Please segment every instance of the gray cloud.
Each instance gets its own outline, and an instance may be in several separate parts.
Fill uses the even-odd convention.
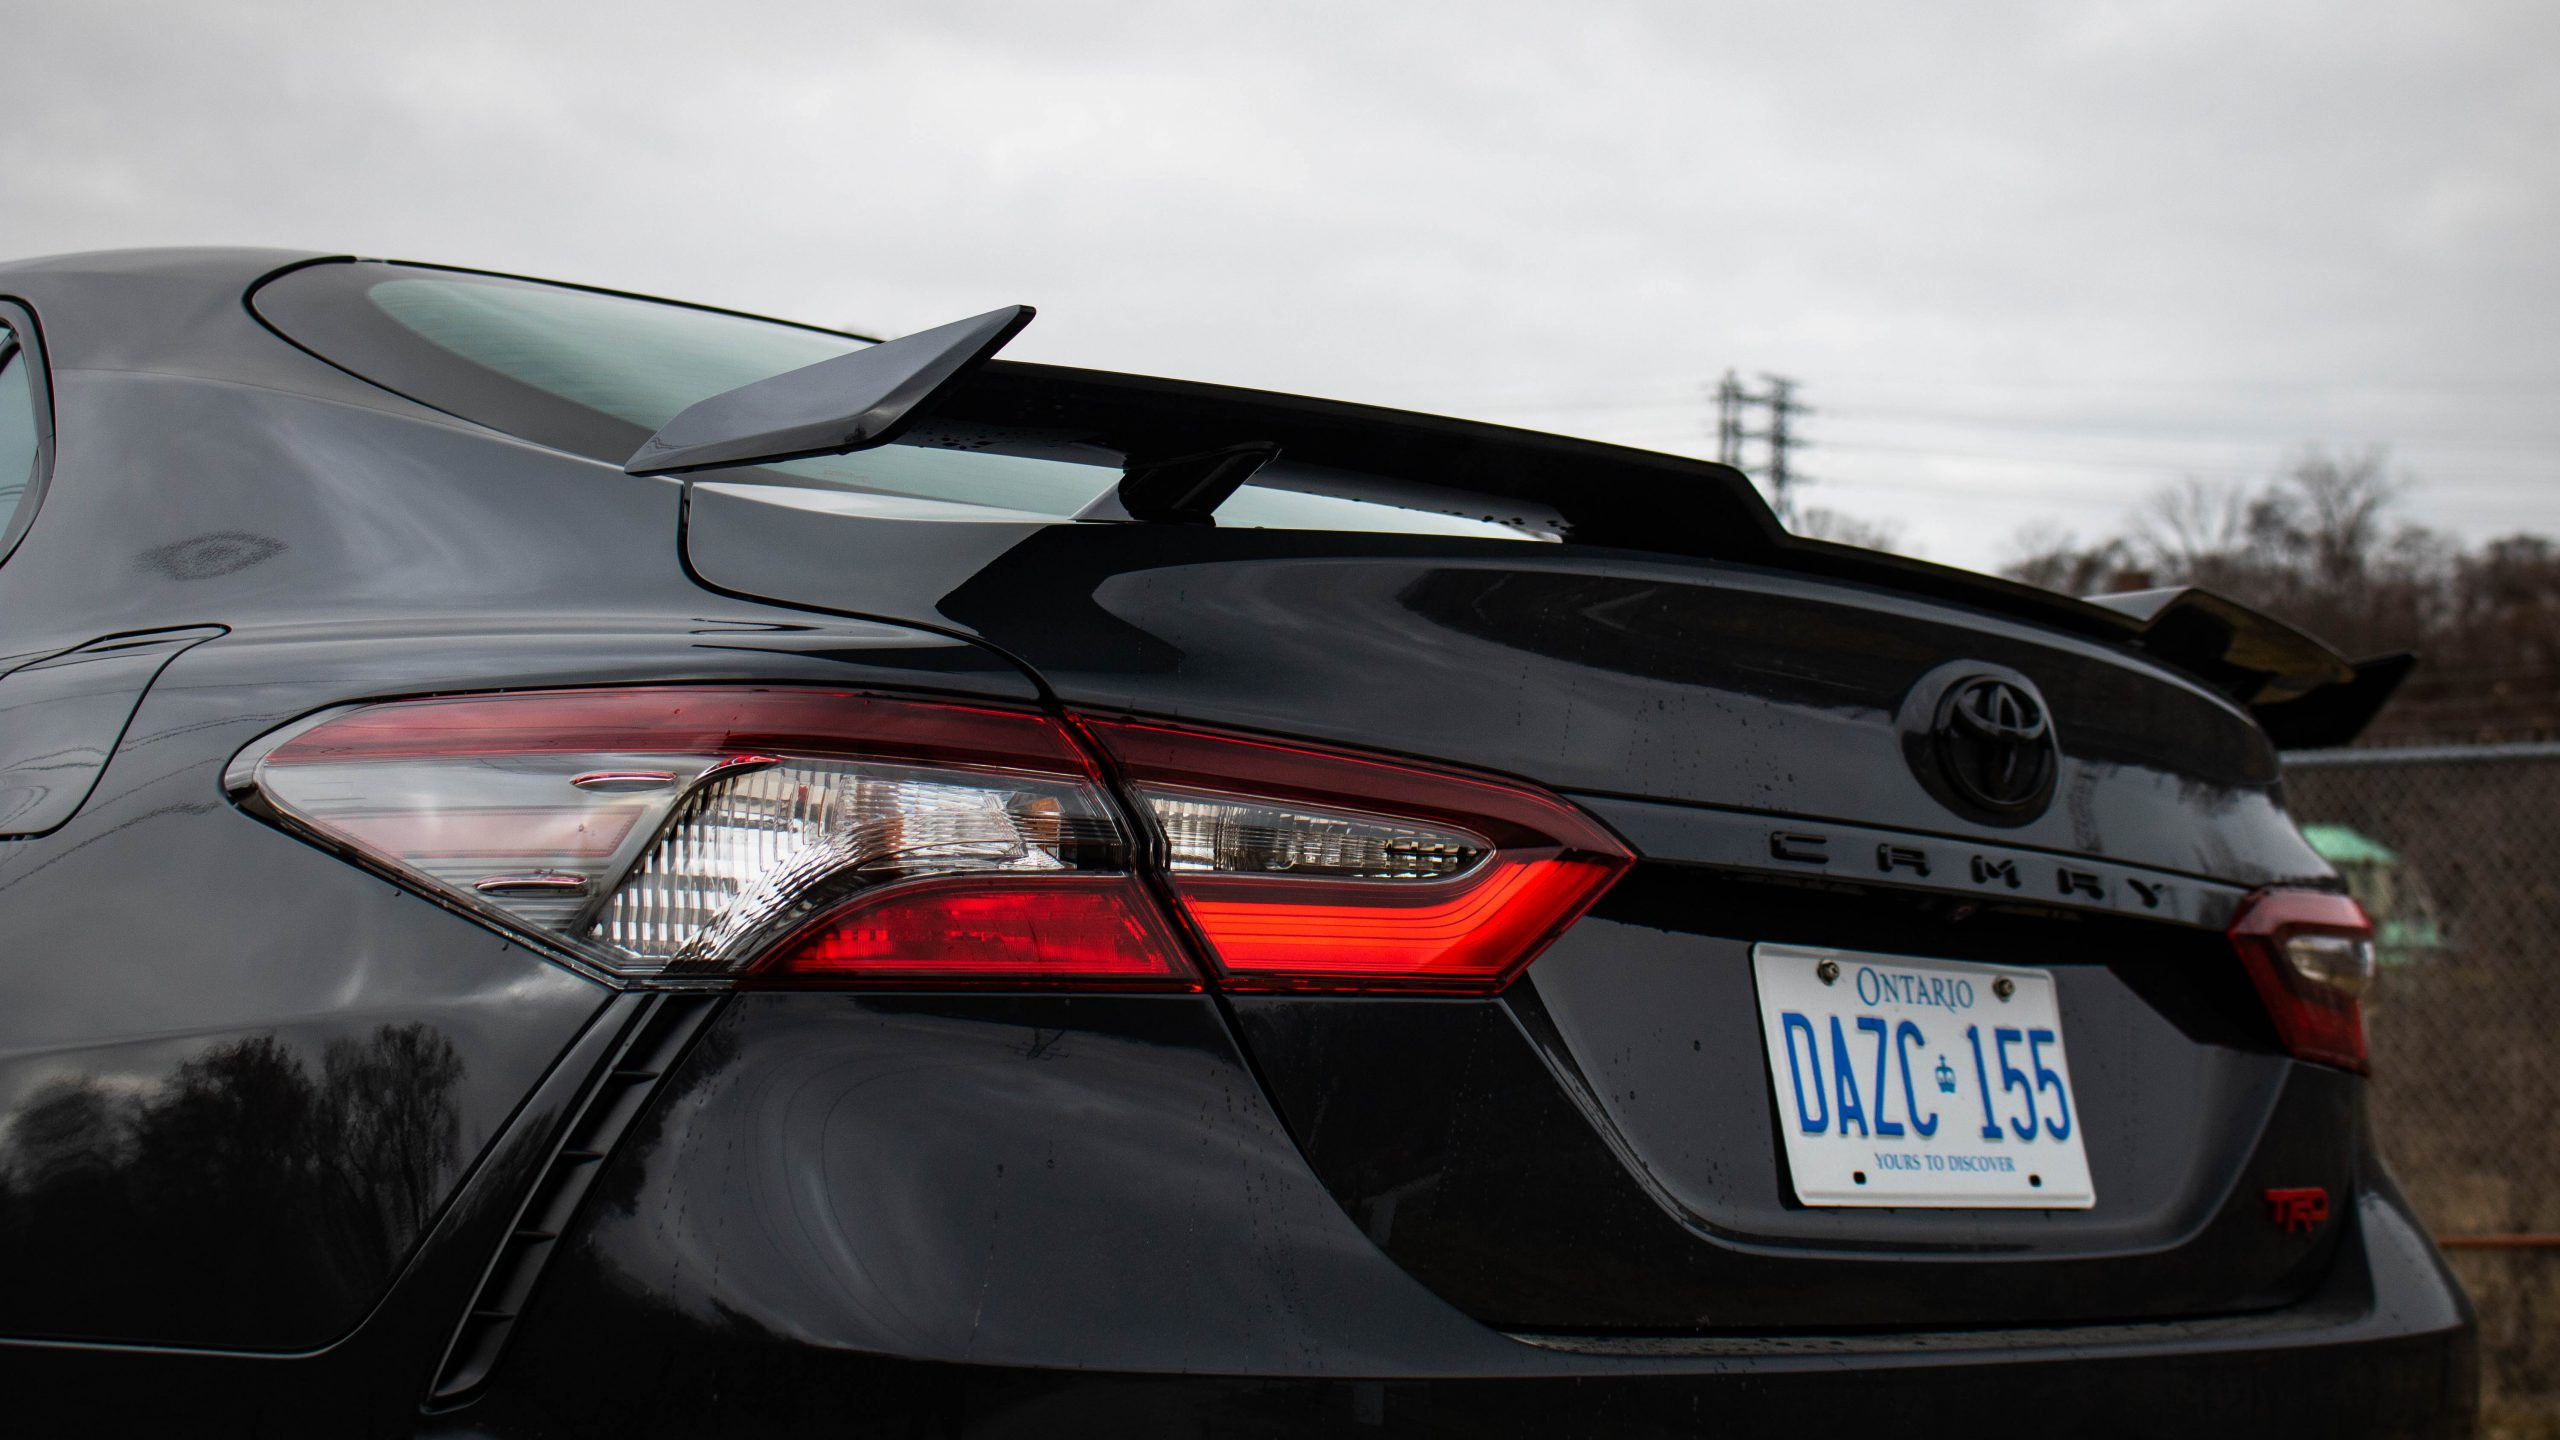
[[[2560,302],[2560,87],[2548,83],[2560,11],[2533,4],[1634,5],[1427,4],[681,5],[1,4],[26,123],[0,129],[0,254],[203,241],[300,245],[486,265],[900,331],[1018,298],[1044,307],[1014,354],[1402,403],[1694,452],[1707,444],[1699,386],[1729,365],[1789,372],[1808,384],[1818,502],[1896,521],[1934,558],[1987,565],[2023,522],[2108,525],[2146,484],[2184,474],[2262,474],[2298,442],[2388,442],[2423,481],[2421,517],[2471,535],[2560,525],[2560,348],[2549,336]]]

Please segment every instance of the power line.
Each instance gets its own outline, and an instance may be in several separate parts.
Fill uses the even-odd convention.
[[[2300,441],[2223,431],[2210,433],[2169,420],[2155,421],[2152,429],[2128,428],[2122,420],[2080,420],[2001,416],[1994,414],[1858,406],[1845,410],[1825,410],[1834,419],[2012,433],[2183,446],[2293,444]],[[2560,451],[2560,436],[2432,438],[2395,431],[2391,443],[2429,448],[2494,451]]]
[[[2290,449],[2309,440],[2301,431],[2278,434],[2266,429],[2250,435],[2226,429],[2203,429],[2168,419],[2151,422],[2153,428],[2128,428],[2122,419],[2071,420],[2029,416],[2005,417],[1993,414],[1876,408],[1862,405],[1844,409],[1827,405],[1822,413],[1831,420],[1899,427],[1909,425],[1979,431],[1987,435],[2046,436],[2189,448],[2203,447],[2270,446]],[[2443,436],[2394,428],[2378,440],[2395,448],[2511,454],[2528,459],[2560,452],[2560,436]],[[1695,402],[1674,399],[1647,400],[1631,399],[1551,404],[1519,404],[1507,408],[1525,417],[1573,412],[1635,412],[1672,410]],[[1849,442],[1825,440],[1825,448],[1849,449]]]
[[[2169,458],[2156,459],[2128,456],[2030,455],[1953,450],[1937,447],[1825,441],[1826,450],[1842,453],[1889,455],[1993,465],[2037,467],[2052,473],[2083,469],[2132,471],[2163,476],[2191,476],[2249,480],[2270,478],[2284,469],[2280,463],[2259,464],[2242,461],[2211,461],[2199,463]],[[2467,470],[2444,471],[2428,467],[2419,474],[2426,490],[2542,483],[2539,473],[2522,471],[2500,475]]]
[[[1985,376],[1925,377],[1906,375],[1845,376],[1854,389],[1913,395],[1960,395],[1974,397],[2000,392],[2092,391],[2107,395],[2190,393],[2217,396],[2256,391],[2366,398],[2447,399],[2487,396],[2511,396],[2539,401],[2550,394],[2555,382],[2524,379],[2457,381],[2354,381],[2308,378],[2234,378],[2219,380],[2188,378],[2005,378]],[[1416,392],[1411,403],[1540,411],[1666,408],[1684,402],[1669,398],[1640,398],[1651,382],[1633,381],[1605,392],[1573,395],[1551,393],[1496,396],[1485,392]],[[1834,385],[1843,382],[1844,376],[1829,376]]]
[[[2118,470],[2159,475],[2263,479],[2282,471],[2281,457],[2299,447],[2271,442],[2220,442],[2223,451],[2265,450],[2273,453],[2267,460],[2249,460],[2230,455],[2184,457],[2167,453],[2152,455],[2058,451],[2027,452],[1958,448],[1935,444],[1901,445],[1860,440],[1824,440],[1826,452],[1855,455],[1903,456],[1918,459],[2013,467],[2034,467],[2053,472]],[[2391,446],[2397,463],[2420,465],[2419,475],[2428,491],[2544,483],[2543,463],[2529,456],[2484,470],[2479,459],[2448,469],[2424,459],[2434,445],[2423,441]],[[1668,442],[1682,430],[1649,425],[1594,434],[1616,442],[1690,454],[1687,447]],[[1880,482],[1869,476],[1825,475],[1824,483],[1873,485]]]

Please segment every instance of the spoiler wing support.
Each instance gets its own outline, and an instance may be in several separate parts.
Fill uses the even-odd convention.
[[[1214,510],[1280,454],[1280,446],[1267,442],[1249,442],[1150,461],[1130,461],[1114,489],[1102,495],[1074,517],[1077,521],[1160,523],[1215,525]]]

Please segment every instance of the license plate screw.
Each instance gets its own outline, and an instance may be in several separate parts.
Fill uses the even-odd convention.
[[[1817,964],[1816,973],[1821,982],[1827,985],[1835,983],[1840,973],[1840,968],[1836,961],[1825,959]]]
[[[1996,978],[1992,987],[1995,994],[2001,1001],[2005,1002],[2011,998],[2015,992],[2015,983],[2009,978],[2004,976]]]

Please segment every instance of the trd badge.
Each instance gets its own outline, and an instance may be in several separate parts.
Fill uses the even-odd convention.
[[[2329,1195],[2325,1187],[2297,1187],[2293,1188],[2269,1188],[2263,1192],[2271,1222],[2288,1233],[2310,1233],[2329,1217]]]

